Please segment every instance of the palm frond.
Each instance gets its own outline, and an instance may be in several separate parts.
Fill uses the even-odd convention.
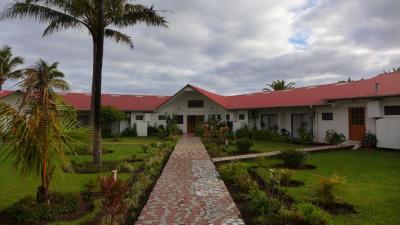
[[[134,48],[134,44],[129,36],[118,31],[110,29],[105,29],[105,37],[115,40],[117,43],[121,42],[126,44],[130,46],[131,50],[132,49]]]

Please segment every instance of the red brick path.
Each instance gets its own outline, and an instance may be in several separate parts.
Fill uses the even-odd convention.
[[[199,138],[193,137],[182,137],[178,143],[154,188],[147,203],[141,213],[135,225],[190,225],[195,224],[204,225],[208,224],[219,225],[234,225],[245,224],[240,218],[240,213],[222,180],[218,176],[216,170]]]

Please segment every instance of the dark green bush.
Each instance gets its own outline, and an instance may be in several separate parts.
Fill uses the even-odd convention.
[[[247,138],[240,138],[242,139],[238,139],[236,143],[237,147],[237,151],[241,153],[247,153],[249,152],[252,145],[252,142]]]
[[[277,214],[281,208],[281,203],[277,200],[273,198],[267,196],[267,194],[263,191],[262,191],[257,188],[258,189],[254,189],[250,190],[248,195],[249,201],[249,209],[254,213],[259,216],[265,216]]]
[[[340,134],[334,130],[327,130],[325,140],[327,144],[339,144],[345,140],[345,136],[342,134]]]
[[[239,129],[235,132],[236,138],[248,138],[252,140],[266,141],[281,142],[288,142],[291,140],[286,136],[284,136],[276,131],[270,130],[269,130],[249,129],[248,127],[244,127],[244,128]]]
[[[367,148],[376,148],[377,144],[377,138],[375,134],[369,131],[365,134],[365,135],[362,142],[362,145]]]
[[[8,208],[3,212],[7,219],[14,222],[16,224],[32,224],[37,222],[40,220],[50,221],[54,220],[56,216],[63,214],[74,212],[78,210],[80,201],[80,195],[73,193],[51,193],[51,205],[43,204],[38,204],[35,199],[31,197],[27,197],[19,201]]]
[[[121,135],[123,137],[136,137],[138,136],[136,126],[136,124],[133,124],[133,127],[129,127],[124,130]]]
[[[306,160],[306,154],[305,152],[300,150],[289,149],[281,152],[281,153],[279,156],[280,159],[283,160],[284,165],[289,168],[297,168],[304,164]]]

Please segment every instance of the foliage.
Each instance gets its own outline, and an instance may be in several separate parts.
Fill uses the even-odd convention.
[[[369,131],[367,131],[363,139],[362,144],[364,147],[369,148],[376,148],[378,140],[377,139],[376,135],[373,133]]]
[[[287,83],[286,81],[282,79],[283,80],[278,80],[274,81],[271,83],[266,85],[266,87],[262,90],[265,91],[269,91],[284,90],[293,89],[295,85],[295,83],[293,82],[289,82]]]
[[[299,139],[298,137],[298,142],[302,144],[312,144],[313,142],[313,135],[312,131],[307,131],[303,125],[302,127],[298,129]]]
[[[67,90],[69,87],[64,79],[64,74],[57,70],[58,63],[50,65],[40,59],[37,64],[23,71],[24,77],[20,84],[23,95],[18,111],[12,107],[4,103],[0,103],[0,128],[3,132],[0,134],[1,138],[5,144],[0,147],[8,152],[7,158],[13,160],[13,167],[22,174],[36,173],[41,175],[41,185],[38,189],[38,202],[45,202],[49,200],[48,195],[51,179],[54,173],[61,175],[65,170],[71,171],[71,167],[68,159],[65,155],[65,152],[72,152],[83,144],[87,139],[88,132],[87,129],[79,128],[76,118],[76,113],[70,109],[56,93],[53,88]]]
[[[126,114],[123,112],[112,106],[102,106],[101,111],[102,134],[103,137],[113,137],[117,135],[118,135],[119,131],[114,131],[112,127],[112,124],[120,121],[126,119]]]
[[[289,168],[298,168],[305,163],[306,159],[307,159],[306,154],[305,152],[300,150],[289,149],[281,152],[281,154],[279,154],[279,158],[282,160],[284,165]]]
[[[23,64],[24,60],[20,57],[13,57],[13,55],[10,47],[8,46],[3,46],[0,50],[0,90],[2,90],[2,86],[7,79],[17,79],[22,77],[22,71],[17,69],[17,67]]]
[[[133,165],[127,162],[123,162],[119,164],[118,167],[118,171],[122,173],[126,172],[127,173],[131,173],[135,171],[135,168],[132,166]]]
[[[335,173],[329,177],[327,177],[321,176],[318,184],[315,188],[314,192],[314,196],[318,202],[322,203],[326,205],[330,205],[342,201],[342,198],[336,195],[337,189],[339,185],[343,183],[343,179]]]
[[[301,203],[296,205],[295,204],[295,209],[299,212],[303,219],[303,223],[311,225],[328,225],[332,223],[331,217],[328,213],[321,209],[309,203]]]
[[[247,138],[240,138],[242,139],[238,139],[236,142],[237,147],[237,151],[241,153],[246,153],[250,152],[250,149],[252,145],[252,142]]]
[[[124,130],[121,135],[123,137],[136,137],[138,136],[137,132],[136,123],[131,127],[129,127]]]
[[[294,174],[294,170],[288,169],[271,169],[271,176],[273,181],[277,184],[289,185],[290,181]]]
[[[147,130],[147,135],[151,137],[155,137],[164,138],[165,136],[165,132],[166,134],[164,126],[161,124],[159,125],[155,124],[154,126],[148,125]]]
[[[247,191],[257,186],[251,178],[251,177],[246,168],[244,164],[240,162],[230,162],[232,163],[225,164],[219,167],[219,172],[224,181],[230,182],[237,186],[240,190]]]
[[[75,212],[79,207],[80,198],[79,194],[68,193],[64,194],[56,193],[51,193],[51,198],[52,200],[50,205],[46,204],[41,204],[37,203],[35,199],[31,197],[27,197],[22,199],[8,208],[3,212],[6,218],[12,221],[16,224],[30,224],[35,223],[41,220],[50,221],[54,220],[57,215],[70,213]]]
[[[124,201],[125,196],[128,190],[128,183],[119,180],[111,176],[106,177],[100,176],[100,190],[101,196],[103,200],[102,202],[103,208],[105,214],[104,221],[106,225],[121,224],[117,222],[119,219],[118,217],[125,212],[127,206]]]
[[[278,213],[281,208],[281,203],[277,200],[273,198],[267,196],[266,192],[259,190],[257,187],[256,189],[252,189],[250,190],[248,195],[249,203],[249,207],[250,211],[254,213],[258,216],[263,216],[274,215],[278,214]]]
[[[252,140],[266,141],[281,142],[289,142],[290,139],[288,137],[281,134],[272,130],[265,130],[253,129],[249,129],[246,125],[244,128],[238,129],[235,133],[236,138],[248,138]]]
[[[181,135],[182,133],[182,132],[179,127],[176,120],[175,120],[173,116],[172,117],[168,115],[167,117],[166,115],[166,120],[165,135],[163,136],[167,137],[171,135]]]
[[[344,135],[340,133],[340,134],[335,130],[331,129],[326,131],[326,135],[325,140],[327,144],[331,144],[333,145],[342,143],[345,139],[345,137]]]

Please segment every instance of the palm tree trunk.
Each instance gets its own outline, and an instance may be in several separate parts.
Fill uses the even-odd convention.
[[[102,70],[103,57],[104,41],[104,0],[100,0],[98,7],[98,26],[93,36],[93,75],[92,84],[91,107],[91,115],[92,137],[93,163],[98,166],[102,166],[101,153],[102,155],[101,146],[101,120],[100,116],[101,110],[101,92]]]

